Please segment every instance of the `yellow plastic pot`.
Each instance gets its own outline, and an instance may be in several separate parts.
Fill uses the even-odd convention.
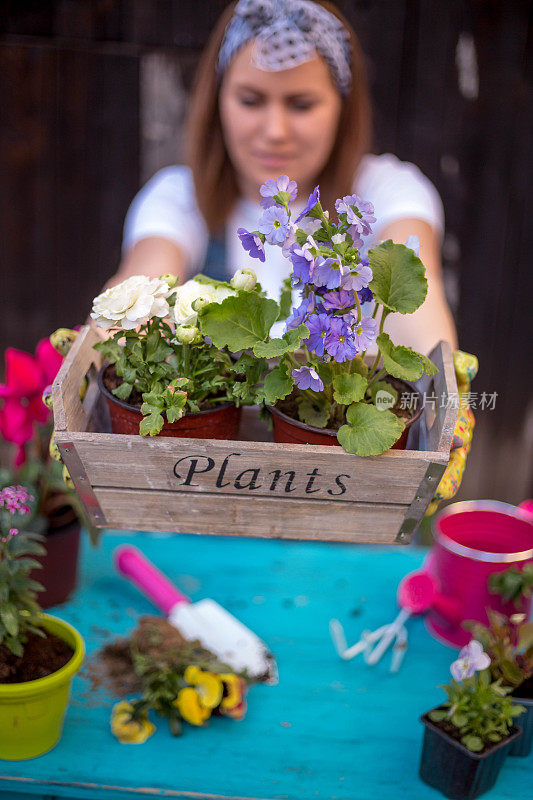
[[[44,754],[55,746],[60,739],[72,679],[81,667],[85,652],[84,642],[79,633],[69,624],[51,615],[42,614],[42,625],[46,630],[62,639],[74,649],[74,655],[61,669],[45,677],[30,681],[10,684],[0,683],[0,759],[19,760],[32,758]]]

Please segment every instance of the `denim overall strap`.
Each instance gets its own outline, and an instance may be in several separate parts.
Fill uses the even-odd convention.
[[[210,237],[209,239],[205,258],[201,273],[212,279],[216,280],[227,281],[229,278],[226,268],[226,244],[224,239]]]

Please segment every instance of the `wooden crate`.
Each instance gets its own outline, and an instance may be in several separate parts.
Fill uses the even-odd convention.
[[[342,448],[274,443],[266,423],[260,420],[256,408],[244,408],[240,440],[229,441],[113,434],[110,430],[105,404],[99,394],[96,379],[101,356],[92,348],[98,336],[87,326],[79,334],[53,385],[55,436],[64,461],[90,517],[98,527],[109,528],[353,542],[408,543],[421,520],[448,461],[455,420],[457,389],[450,346],[441,341],[431,355],[440,370],[428,386],[439,402],[425,408],[420,427],[409,438],[419,449],[393,450],[379,456],[363,458],[343,452]],[[79,386],[87,373],[91,381],[83,403],[79,400]]]

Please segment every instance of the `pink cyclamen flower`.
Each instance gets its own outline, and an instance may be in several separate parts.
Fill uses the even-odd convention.
[[[490,658],[483,650],[482,644],[473,638],[467,646],[463,647],[460,652],[457,660],[451,664],[450,670],[453,677],[457,682],[473,676],[477,672],[487,668],[491,663]]]
[[[19,448],[15,460],[15,465],[20,467],[25,461],[25,445],[34,437],[34,423],[47,423],[50,412],[44,405],[41,398],[44,388],[52,383],[62,363],[62,357],[53,347],[47,339],[43,339],[37,345],[35,355],[13,348],[8,348],[5,352],[5,383],[0,385],[0,435],[7,441],[14,443]]]

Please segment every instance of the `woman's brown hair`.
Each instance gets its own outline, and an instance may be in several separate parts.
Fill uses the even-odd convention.
[[[211,233],[220,233],[239,195],[236,176],[224,143],[218,105],[219,82],[216,70],[217,59],[226,28],[232,16],[236,3],[232,2],[224,11],[217,23],[207,44],[199,64],[190,104],[187,126],[187,149],[188,163],[192,170],[198,206]],[[321,199],[324,208],[332,208],[335,199],[351,193],[354,175],[362,157],[369,149],[371,133],[371,111],[364,59],[358,39],[350,24],[331,3],[319,0],[318,4],[326,8],[342,22],[350,36],[352,83],[349,93],[343,100],[336,139],[329,158],[317,180],[321,188]]]

